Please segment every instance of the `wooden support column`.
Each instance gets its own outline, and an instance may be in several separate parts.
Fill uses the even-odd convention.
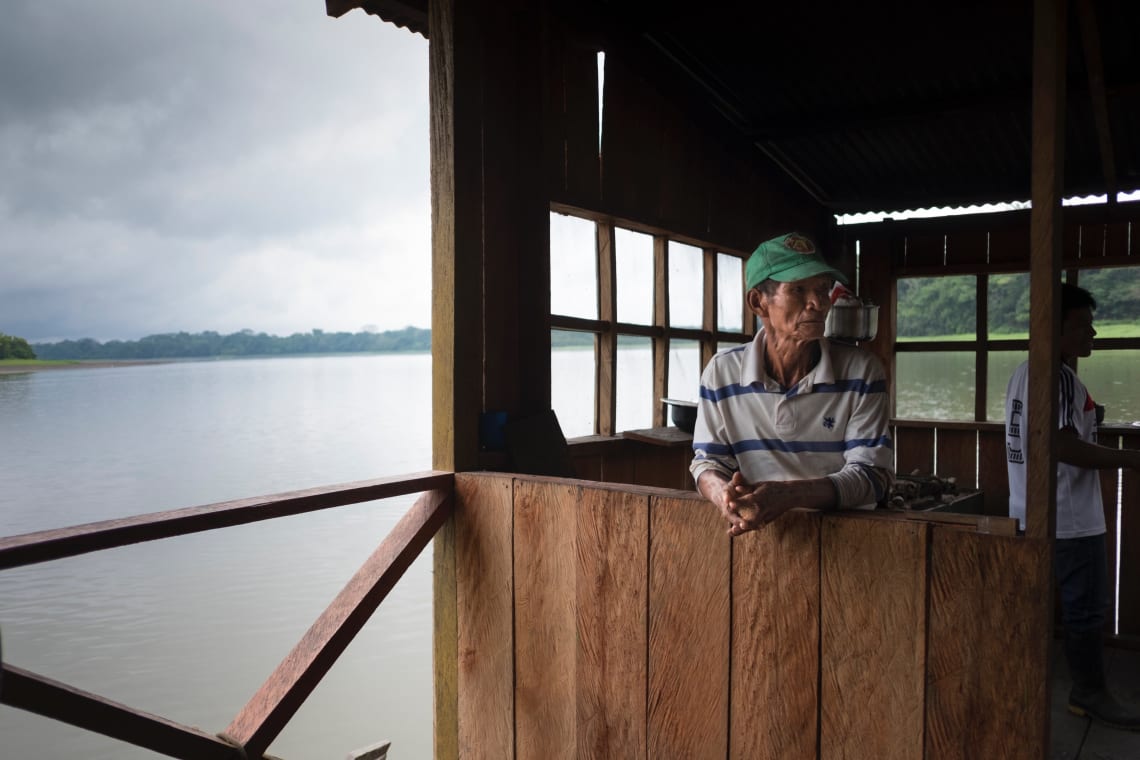
[[[1063,240],[1061,194],[1063,184],[1066,47],[1066,0],[1034,0],[1034,27],[1030,249],[1030,333],[1027,435],[1026,531],[1029,539],[1042,542],[1050,549],[1054,539],[1056,514],[1056,451],[1059,367],[1059,282]],[[1043,638],[1051,636],[1053,617],[1053,595],[1043,594],[1040,599],[1033,624]],[[1031,579],[1026,588],[1051,588],[1052,551],[1045,550],[1036,564],[1036,577]],[[1049,691],[1045,688],[1036,707],[1043,713],[1041,747],[1049,747],[1050,711]],[[1051,670],[1045,646],[1038,654],[1041,677],[1048,684]]]
[[[549,206],[542,175],[542,98],[543,3],[432,0],[428,2],[432,217],[433,311],[433,464],[439,470],[467,471],[479,466],[479,415],[484,410],[524,416],[550,409]],[[434,551],[435,758],[458,757],[455,525],[451,520],[438,535]]]
[[[1062,236],[1061,194],[1064,158],[1065,48],[1065,0],[1036,0],[1034,19],[1034,56],[1032,164],[1030,242],[1030,323],[1029,382],[1027,426],[1027,535],[1039,539],[1051,539],[1054,534],[1055,512],[1055,440],[1058,399],[1057,395],[1059,368],[1059,307]]]

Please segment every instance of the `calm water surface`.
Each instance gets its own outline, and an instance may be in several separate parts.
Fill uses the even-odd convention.
[[[418,354],[190,362],[120,368],[62,370],[0,376],[0,535],[11,535],[117,517],[430,469],[430,356]],[[409,496],[117,549],[0,573],[0,623],[5,661],[141,709],[213,732],[223,730],[415,499]],[[420,557],[269,751],[287,760],[336,758],[379,740],[393,741],[393,758],[428,758],[431,753],[431,551]],[[899,356],[900,416],[970,418],[973,410],[973,354]],[[1,760],[154,758],[158,755],[0,705]],[[554,407],[568,437],[593,432],[593,351],[554,351],[552,362]],[[1136,351],[1085,360],[1080,368],[1095,398],[1109,406],[1110,420],[1140,420]],[[649,426],[653,363],[647,346],[619,350],[618,419],[622,429]],[[670,395],[695,399],[696,357],[683,350],[671,359]],[[990,419],[999,419],[1005,378],[1020,359],[1011,353],[991,366]]]
[[[134,514],[430,469],[430,356],[423,354],[193,362],[106,369],[77,369],[0,376],[0,535],[10,535]],[[226,726],[415,499],[409,496],[118,549],[0,573],[0,623],[5,661],[129,705],[216,733]],[[431,629],[430,550],[420,557],[269,751],[284,758],[336,758],[381,739],[393,741],[393,757],[424,758],[431,754]],[[150,758],[158,755],[7,707],[0,707],[0,755],[4,760]]]

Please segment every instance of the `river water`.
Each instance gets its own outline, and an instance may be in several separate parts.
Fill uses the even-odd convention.
[[[10,535],[136,514],[430,469],[430,355],[412,354],[189,362],[117,368],[59,370],[0,376],[0,533]],[[0,573],[0,624],[5,662],[209,732],[222,731],[416,498],[412,495],[101,552]],[[418,559],[269,751],[283,758],[336,758],[380,740],[391,740],[394,758],[425,758],[431,755],[431,550]],[[8,707],[0,707],[0,755],[4,760],[152,758],[158,755]]]
[[[420,471],[431,468],[431,356],[391,354],[209,361],[0,375],[0,534],[5,536],[155,511]],[[5,662],[212,733],[222,731],[416,498],[408,496],[117,549],[0,572],[0,624]],[[392,758],[426,758],[431,756],[431,550],[418,559],[269,751],[287,760],[336,758],[380,740],[392,741]],[[0,760],[130,760],[158,755],[0,705]],[[902,355],[899,362],[899,416],[969,418],[973,408],[973,354]],[[568,436],[591,433],[593,352],[568,350],[552,353],[554,407]],[[1081,373],[1114,422],[1140,419],[1136,352],[1117,352],[1082,361]],[[647,344],[618,351],[618,422],[621,429],[649,426],[652,379],[651,354]],[[670,395],[691,399],[698,368],[695,346],[683,346],[671,357]],[[991,419],[999,419],[1005,376],[1023,356],[1008,355],[991,368]]]

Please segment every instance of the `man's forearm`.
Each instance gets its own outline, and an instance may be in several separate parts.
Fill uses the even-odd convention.
[[[1106,469],[1125,468],[1140,469],[1140,449],[1115,449],[1079,439],[1073,432],[1061,431],[1057,438],[1057,461],[1074,466],[1089,469]]]
[[[719,507],[723,507],[719,500],[723,498],[724,491],[731,478],[718,470],[709,469],[700,473],[697,482],[697,490],[706,499]]]

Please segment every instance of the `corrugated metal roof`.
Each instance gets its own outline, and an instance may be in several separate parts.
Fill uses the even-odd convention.
[[[643,67],[656,71],[657,84],[696,97],[721,113],[822,203],[838,212],[880,212],[1028,199],[1030,176],[1033,4],[1031,0],[847,3],[804,0],[794,3],[653,3],[600,0],[573,3],[550,0],[555,12],[575,17],[576,25],[601,23],[600,38],[643,58]],[[1064,195],[1104,194],[1106,186],[1080,19],[1083,3],[1093,8],[1118,191],[1140,189],[1140,3],[1133,0],[1073,0],[1068,20],[1068,99]],[[427,36],[426,0],[327,0],[330,11],[358,6]]]
[[[686,78],[823,203],[838,212],[881,211],[1028,199],[1030,176],[1033,4],[1025,0],[998,2],[845,4],[807,0],[774,8],[766,4],[734,5],[731,13],[718,11],[716,4],[674,10],[656,6],[625,15],[623,23],[647,40],[676,75]],[[1118,191],[1140,186],[1140,3],[1123,0],[1091,0],[1098,31]],[[1076,3],[1072,3],[1069,24],[1065,196],[1104,193],[1106,186]]]

